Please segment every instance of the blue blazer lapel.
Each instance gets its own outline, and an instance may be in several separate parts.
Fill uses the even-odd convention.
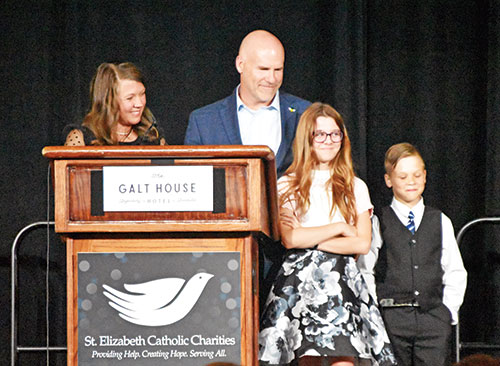
[[[281,142],[276,158],[276,166],[279,167],[283,162],[293,142],[295,136],[295,132],[296,126],[298,122],[298,115],[297,111],[293,106],[289,104],[284,96],[280,92],[280,110],[281,118],[282,138]]]
[[[228,139],[230,145],[241,145],[242,143],[241,135],[239,129],[238,119],[236,109],[236,88],[231,96],[226,98],[223,103],[219,112],[219,117]],[[221,131],[211,131],[215,134],[223,132]]]

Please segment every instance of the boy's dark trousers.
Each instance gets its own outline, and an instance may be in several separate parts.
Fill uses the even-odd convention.
[[[424,312],[420,307],[382,307],[381,310],[388,334],[399,366],[446,366],[450,364],[451,338],[452,327],[451,326],[451,315],[448,309],[445,305],[441,305],[433,309]]]

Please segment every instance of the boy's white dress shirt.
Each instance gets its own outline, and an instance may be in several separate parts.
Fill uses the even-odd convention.
[[[441,266],[443,270],[443,283],[444,287],[443,296],[443,303],[450,310],[452,317],[452,324],[456,324],[458,320],[458,311],[463,301],[466,288],[467,276],[456,240],[454,233],[454,229],[451,220],[443,213],[441,214],[442,224],[442,247]],[[372,295],[376,300],[376,288],[374,274],[374,269],[382,243],[379,219],[375,216],[372,217],[372,240],[370,252],[360,257],[357,263]],[[411,209],[404,204],[393,198],[391,206],[396,215],[405,226],[408,222],[408,215],[411,210],[414,214],[415,230],[417,230],[422,220],[425,208],[423,198]]]

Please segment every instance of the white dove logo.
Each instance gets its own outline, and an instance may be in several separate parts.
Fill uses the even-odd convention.
[[[214,276],[208,273],[198,273],[193,276],[187,282],[181,278],[165,278],[138,284],[124,284],[124,288],[128,291],[136,294],[129,294],[116,290],[105,284],[103,284],[104,289],[103,293],[107,298],[111,300],[108,304],[119,312],[119,316],[130,323],[146,326],[163,326],[175,323],[184,318],[191,310],[197,302],[209,280]]]

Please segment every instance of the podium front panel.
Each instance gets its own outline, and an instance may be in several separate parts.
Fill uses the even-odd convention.
[[[132,365],[136,364],[155,365],[167,357],[171,363],[184,366],[207,365],[213,362],[224,362],[237,365],[251,365],[256,356],[258,321],[256,313],[258,287],[257,280],[257,240],[250,236],[232,236],[224,238],[205,238],[201,237],[183,238],[155,237],[117,238],[115,234],[107,239],[87,237],[67,240],[68,252],[68,270],[71,269],[73,281],[68,284],[68,362],[74,365]],[[206,283],[195,305],[181,320],[171,321],[172,311],[160,310],[152,320],[148,313],[154,306],[148,302],[143,310],[134,308],[134,291],[142,291],[156,281],[162,286],[181,291],[187,286],[187,282],[198,274],[203,274]],[[199,342],[206,342],[204,348]]]

